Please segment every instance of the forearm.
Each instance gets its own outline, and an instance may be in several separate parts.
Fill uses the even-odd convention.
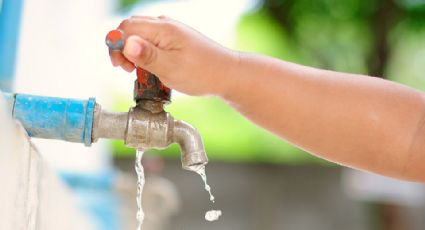
[[[253,55],[242,54],[238,66],[227,71],[228,87],[223,97],[238,110],[254,122],[311,153],[335,162],[391,176],[425,181],[425,151],[424,146],[420,140],[424,132],[420,129],[425,109],[425,102],[423,94],[407,87],[391,82],[376,78],[335,72],[316,69],[284,62],[274,59]],[[420,164],[420,170],[414,172],[405,167],[411,164]]]

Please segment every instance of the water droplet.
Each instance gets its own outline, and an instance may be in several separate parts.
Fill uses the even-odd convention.
[[[211,222],[214,221],[218,220],[221,215],[222,215],[222,211],[220,210],[210,210],[205,213],[205,218],[206,220]]]

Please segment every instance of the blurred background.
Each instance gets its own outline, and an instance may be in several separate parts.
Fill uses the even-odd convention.
[[[263,54],[301,64],[333,70],[377,76],[400,82],[418,89],[425,90],[425,0],[183,0],[73,0],[24,0],[23,5],[13,91],[41,95],[80,98],[95,97],[104,108],[117,111],[126,111],[133,105],[132,92],[135,75],[111,66],[104,40],[106,33],[117,26],[126,17],[137,14],[157,16],[166,15],[186,23],[225,46],[235,49]],[[425,229],[425,190],[422,184],[404,182],[344,168],[321,160],[304,152],[251,123],[219,99],[211,97],[192,97],[173,91],[172,103],[165,108],[177,119],[182,119],[197,127],[204,141],[210,161],[206,169],[209,183],[217,202],[211,206],[199,175],[181,169],[179,148],[174,145],[164,151],[149,151],[143,159],[147,177],[143,203],[146,213],[145,229],[271,229],[298,230],[302,229],[329,230],[337,229],[394,230]],[[136,176],[134,170],[135,151],[125,147],[122,141],[100,141],[89,148],[59,141],[33,139],[36,145],[44,157],[78,198],[82,210],[89,216],[99,229],[136,229]],[[223,215],[216,223],[204,221],[204,212],[212,208],[222,210]]]

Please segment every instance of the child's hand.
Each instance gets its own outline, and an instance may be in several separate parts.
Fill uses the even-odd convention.
[[[226,81],[225,76],[229,76],[229,67],[236,64],[238,57],[237,53],[221,46],[205,37],[193,29],[172,19],[161,16],[157,18],[153,17],[139,16],[134,16],[123,21],[118,28],[123,31],[127,38],[123,52],[110,52],[111,60],[114,66],[120,66],[124,69],[129,72],[133,71],[135,65],[147,70],[158,76],[163,83],[169,87],[188,94],[193,95],[213,94],[220,95],[224,94],[226,90]]]

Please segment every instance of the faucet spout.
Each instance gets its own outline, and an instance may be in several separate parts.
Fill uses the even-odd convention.
[[[202,140],[198,132],[194,127],[187,123],[179,120],[174,120],[173,137],[173,141],[179,144],[181,149],[181,157],[182,167],[187,170],[194,171],[198,171],[200,168],[208,163],[208,160]]]

